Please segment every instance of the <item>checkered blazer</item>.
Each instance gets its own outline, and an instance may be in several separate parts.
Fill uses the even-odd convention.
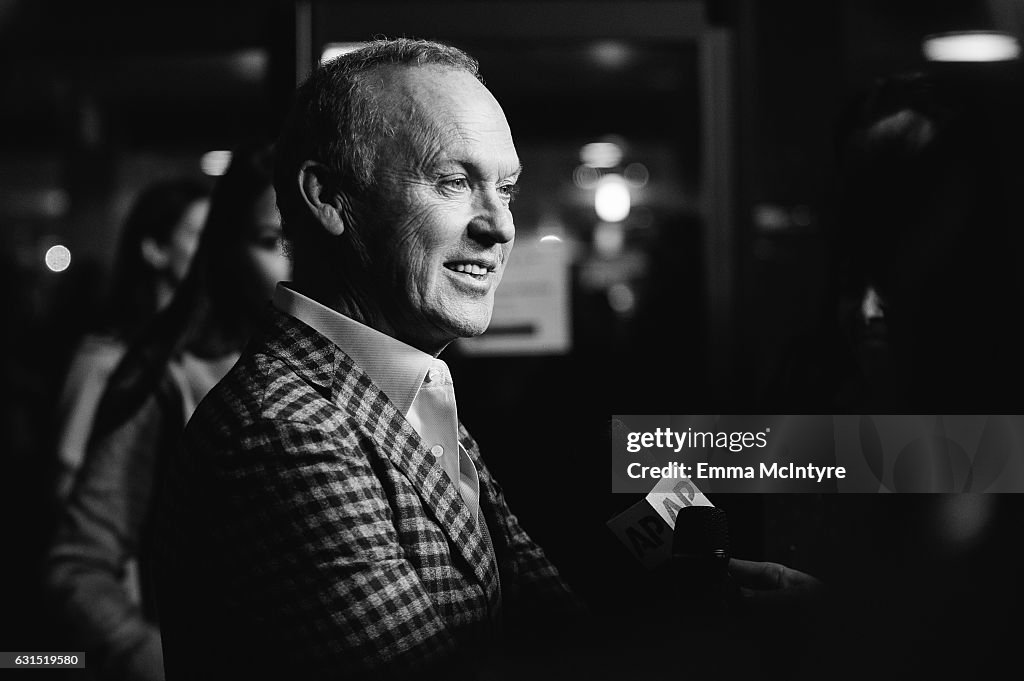
[[[494,564],[460,494],[403,415],[346,354],[312,328],[275,310],[266,329],[255,337],[232,371],[202,402],[187,427],[181,452],[165,461],[157,506],[162,548],[156,581],[168,679],[223,678],[358,678],[379,673],[422,672],[438,661],[446,672],[494,638],[502,621],[502,608],[545,601],[570,607],[574,599],[541,549],[523,531],[479,455],[478,446],[460,424],[460,439],[479,470],[481,508],[488,522],[498,564]]]

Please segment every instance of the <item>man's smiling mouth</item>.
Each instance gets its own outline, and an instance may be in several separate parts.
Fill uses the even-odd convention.
[[[458,262],[446,263],[444,266],[448,269],[455,272],[472,276],[476,278],[483,278],[494,272],[495,268],[494,266],[484,263],[462,261]]]

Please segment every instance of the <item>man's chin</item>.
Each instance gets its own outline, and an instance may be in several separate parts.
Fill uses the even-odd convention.
[[[489,314],[484,317],[470,317],[458,319],[451,319],[447,320],[443,327],[450,340],[456,340],[460,338],[473,338],[481,335],[488,329],[491,319]]]

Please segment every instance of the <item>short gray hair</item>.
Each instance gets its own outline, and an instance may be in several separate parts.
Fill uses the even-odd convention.
[[[317,66],[295,93],[290,110],[276,146],[274,181],[285,237],[293,243],[301,228],[305,207],[296,182],[301,165],[308,159],[323,164],[342,188],[357,197],[365,194],[372,186],[379,142],[388,134],[385,112],[376,106],[364,77],[378,67],[394,65],[418,66],[437,65],[467,72],[480,79],[478,62],[460,49],[433,41],[405,38],[374,40],[363,47]]]

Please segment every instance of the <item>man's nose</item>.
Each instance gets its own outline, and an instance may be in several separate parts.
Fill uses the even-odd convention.
[[[470,224],[470,235],[474,238],[489,244],[498,243],[503,244],[512,241],[515,235],[515,230],[513,217],[507,203],[498,195],[497,191],[492,189],[481,193],[478,199],[474,216]]]

